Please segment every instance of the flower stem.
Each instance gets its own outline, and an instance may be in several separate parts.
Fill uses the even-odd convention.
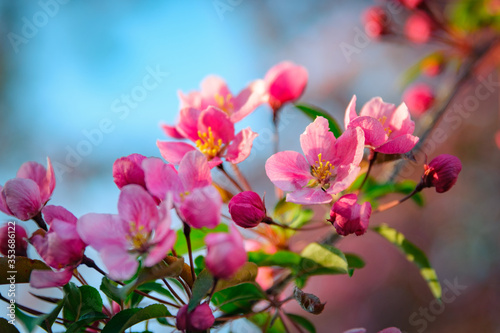
[[[46,224],[41,214],[41,212],[40,211],[37,215],[32,218],[40,228],[46,231],[48,231],[47,225]]]
[[[378,153],[373,150],[370,150],[369,160],[369,164],[368,169],[362,182],[359,188],[360,191],[366,182],[372,169],[374,163],[376,159]]]
[[[162,278],[162,280],[166,286],[172,294],[182,305],[186,304],[182,298],[178,295],[165,278]]]
[[[190,238],[191,228],[188,224],[184,222],[183,224],[184,226],[183,230],[185,236],[188,249],[189,258],[190,264],[191,273],[193,281],[193,283],[196,279],[196,275],[194,271],[194,265],[193,258],[192,247]]]
[[[230,176],[224,168],[222,164],[219,164],[217,167],[236,188],[241,192],[245,191],[244,190],[238,183],[235,179]]]
[[[237,164],[232,163],[231,166],[234,172],[239,180],[243,185],[243,188],[247,191],[252,191],[252,188],[248,181],[245,177],[241,172]]]
[[[407,195],[399,200],[395,200],[380,206],[373,212],[375,213],[384,211],[394,207],[400,204],[409,199],[414,195],[419,192],[424,188],[422,184],[423,183],[419,183],[412,192]]]

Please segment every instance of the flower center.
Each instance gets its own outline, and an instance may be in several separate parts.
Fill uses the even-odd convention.
[[[231,114],[234,109],[234,105],[232,102],[232,94],[228,94],[225,98],[221,95],[217,94],[215,94],[214,98],[216,102],[218,107],[229,115]]]
[[[382,126],[384,126],[386,121],[387,121],[387,117],[385,116],[382,117],[378,119]],[[388,127],[384,127],[384,131],[386,132],[388,136],[392,133],[392,131],[389,126]]]
[[[332,171],[334,167],[330,162],[322,159],[322,153],[318,154],[318,159],[312,167],[311,165],[311,175],[317,179],[310,181],[308,187],[314,187],[320,184],[324,191],[330,187],[329,181],[332,175]]]
[[[196,141],[196,145],[198,149],[210,159],[216,157],[221,150],[223,144],[222,139],[215,140],[210,126],[207,133],[202,133],[198,130],[198,135],[200,139]]]
[[[184,201],[185,197],[189,195],[191,193],[188,191],[183,192],[179,193],[179,195],[182,201]]]
[[[137,226],[135,222],[130,222],[129,233],[128,237],[127,238],[131,243],[134,249],[140,252],[145,252],[146,250],[147,244],[150,237],[150,233],[145,231],[145,227],[143,226]]]

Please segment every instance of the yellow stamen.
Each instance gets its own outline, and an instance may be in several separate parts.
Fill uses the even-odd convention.
[[[148,241],[150,237],[149,233],[145,232],[145,227],[143,226],[137,226],[135,222],[131,221],[129,225],[129,234],[127,238],[132,244],[132,245],[135,250],[142,251],[147,244]]]
[[[387,117],[385,116],[382,117],[378,119],[382,126],[384,126],[386,121],[387,121]],[[384,130],[387,134],[389,136],[392,132],[392,131],[389,126],[387,127],[385,127]]]
[[[210,159],[211,159],[217,156],[221,150],[223,144],[222,139],[215,140],[210,126],[207,133],[203,133],[198,130],[198,135],[200,139],[196,141],[196,145],[198,149]]]
[[[322,159],[322,153],[318,154],[318,159],[312,167],[311,165],[311,175],[316,178],[317,181],[310,182],[310,187],[313,187],[317,185],[321,184],[322,188],[327,189],[329,186],[329,182],[332,175],[332,171],[335,167],[329,162],[331,161],[326,161]]]
[[[233,112],[234,108],[234,104],[232,102],[232,94],[228,94],[225,99],[222,95],[216,94],[215,94],[214,98],[219,108],[225,112],[229,115]]]

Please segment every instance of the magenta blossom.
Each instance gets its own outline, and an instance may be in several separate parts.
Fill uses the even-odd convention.
[[[189,130],[186,130],[187,138],[194,142],[196,147],[183,142],[171,142],[157,141],[157,145],[163,158],[169,162],[176,165],[179,164],[183,156],[188,152],[197,149],[203,153],[209,162],[210,167],[216,166],[222,163],[221,157],[231,163],[239,163],[246,159],[249,155],[252,147],[253,141],[258,135],[248,128],[244,129],[235,135],[234,132],[234,125],[226,114],[222,111],[214,107],[209,107],[198,114],[200,115],[192,119],[197,118],[196,122],[190,124]],[[192,108],[189,113],[195,113],[200,112]]]
[[[77,231],[77,218],[70,212],[63,207],[50,205],[45,207],[42,211],[45,220],[49,226],[49,231],[45,233],[36,233],[31,237],[31,242],[46,264],[56,270],[35,270],[31,273],[30,280],[30,286],[37,288],[42,288],[62,286],[70,281],[74,269],[81,263],[86,246]]]
[[[422,178],[422,183],[424,187],[436,187],[436,192],[441,193],[448,191],[456,182],[459,174],[462,168],[462,165],[460,159],[452,155],[442,154],[433,159],[429,164],[424,165],[425,172]]]
[[[142,168],[142,161],[147,158],[143,155],[137,154],[132,154],[127,156],[119,158],[114,162],[113,167],[113,178],[115,183],[118,187],[120,189],[126,185],[131,184],[136,184],[146,188],[144,177],[144,172]]]
[[[359,165],[363,156],[364,142],[363,131],[359,128],[348,128],[337,140],[329,129],[328,120],[322,117],[317,117],[313,123],[307,126],[306,130],[300,137],[301,147],[306,157],[294,151],[286,151],[275,154],[268,159],[265,166],[267,175],[276,187],[289,192],[286,197],[286,201],[302,204],[316,204],[327,203],[332,200],[332,195],[343,191],[354,181],[360,170]]]
[[[229,279],[245,264],[248,258],[244,245],[242,237],[237,229],[233,224],[230,227],[229,233],[211,233],[205,237],[205,243],[207,247],[207,254],[205,258],[205,263],[207,268],[216,278]]]
[[[171,204],[168,199],[163,202],[158,209],[152,196],[141,187],[135,184],[123,186],[118,201],[118,215],[90,213],[83,216],[78,220],[77,230],[83,241],[97,250],[109,272],[111,279],[124,280],[131,278],[138,268],[138,257],[142,257],[144,266],[150,267],[162,261],[174,244],[176,237],[175,232],[170,229],[171,222],[170,213]]]
[[[295,101],[300,98],[307,84],[308,78],[308,73],[306,69],[289,61],[284,61],[272,67],[266,74],[264,79],[266,87],[266,100],[275,113],[284,103]]]
[[[161,125],[167,136],[178,138],[187,138],[190,134],[186,131],[190,126],[190,122],[196,124],[198,114],[192,110],[204,110],[211,106],[219,109],[226,113],[232,123],[236,123],[254,111],[258,106],[264,102],[264,82],[261,80],[254,81],[237,95],[233,95],[222,78],[215,76],[209,76],[202,81],[201,86],[201,91],[194,91],[185,96],[182,92],[179,92],[181,114],[177,125],[173,126],[165,125]],[[186,117],[187,113],[191,116]]]
[[[148,158],[143,162],[146,184],[149,191],[158,197],[163,198],[168,194],[172,195],[174,204],[177,211],[182,220],[194,228],[199,228],[204,227],[213,228],[220,222],[220,211],[222,204],[222,200],[218,191],[212,185],[212,180],[209,166],[205,157],[199,151],[191,151],[186,154],[180,162],[178,172],[172,164],[167,164],[158,158]]]
[[[241,227],[246,228],[252,228],[257,226],[267,217],[265,205],[263,200],[257,193],[250,191],[244,191],[234,196],[228,204],[229,213],[234,222]]]
[[[330,217],[329,221],[333,224],[338,234],[345,236],[354,233],[359,236],[365,233],[368,227],[370,215],[371,215],[371,205],[368,201],[361,205],[357,203],[357,195],[351,193],[343,196],[337,201],[333,205],[330,213]]]
[[[184,332],[205,332],[215,323],[215,318],[210,307],[207,303],[203,303],[188,313],[188,305],[184,305],[184,306],[180,308],[176,316],[176,328]]]
[[[379,97],[375,97],[366,103],[361,110],[359,117],[355,111],[356,103],[356,97],[354,94],[346,110],[345,117],[345,125],[346,129],[359,127],[364,131],[365,141],[365,145],[377,152],[388,154],[402,154],[411,150],[418,141],[418,137],[412,135],[415,125],[410,116],[408,109],[404,103],[400,104],[397,108],[394,104],[386,103]]]
[[[409,111],[414,115],[418,116],[423,114],[431,108],[434,102],[435,98],[434,93],[430,86],[426,84],[420,83],[410,87],[404,92],[403,96],[403,100],[408,107]]]
[[[27,256],[27,249],[28,245],[27,238],[28,238],[26,230],[18,224],[14,224],[10,221],[8,224],[4,224],[0,229],[0,253],[6,256]]]
[[[50,198],[55,187],[55,177],[53,168],[50,159],[47,157],[47,169],[40,164],[33,162],[27,162],[22,165],[18,171],[16,178],[8,180],[3,187],[0,184],[0,211],[24,221],[28,220],[39,214],[43,207]]]

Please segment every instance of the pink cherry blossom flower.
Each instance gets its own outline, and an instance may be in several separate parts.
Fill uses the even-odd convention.
[[[191,123],[189,130],[185,131],[186,137],[195,143],[196,147],[184,142],[171,142],[157,141],[157,145],[163,158],[169,162],[176,165],[179,164],[182,158],[187,152],[198,149],[204,154],[212,167],[216,166],[222,163],[221,157],[231,163],[237,164],[246,159],[249,155],[252,147],[253,141],[258,135],[248,128],[244,129],[235,135],[234,132],[234,125],[230,118],[221,110],[211,106],[199,113],[199,116],[192,118],[197,118],[196,127]],[[195,109],[190,109],[189,113],[196,113]]]
[[[308,73],[306,69],[289,61],[284,61],[272,67],[266,74],[264,79],[266,86],[267,95],[266,96],[267,101],[273,110],[275,112],[280,109],[283,104],[295,101],[300,98],[307,84],[308,78]]]
[[[176,316],[176,328],[184,332],[205,332],[215,323],[215,318],[210,307],[207,303],[203,303],[195,308],[190,312],[188,312],[188,305],[185,305],[180,308]]]
[[[408,107],[409,111],[413,114],[417,116],[421,115],[427,111],[431,108],[434,102],[435,98],[433,91],[429,85],[421,83],[410,87],[404,92],[403,96],[403,100]]]
[[[186,95],[179,91],[181,115],[176,126],[162,125],[162,127],[167,136],[178,138],[184,138],[189,136],[189,128],[196,125],[199,114],[199,110],[204,110],[211,106],[219,109],[226,113],[232,123],[236,123],[254,111],[260,105],[264,102],[264,98],[265,86],[263,80],[256,80],[250,84],[237,95],[233,95],[222,78],[215,76],[209,76],[201,82],[201,91],[193,91]]]
[[[242,237],[237,229],[233,224],[230,227],[229,233],[211,233],[205,237],[205,243],[207,247],[207,254],[205,258],[205,263],[207,268],[216,278],[229,279],[244,265],[248,258],[244,245]]]
[[[45,288],[65,285],[71,278],[74,269],[81,263],[86,246],[77,231],[77,219],[71,212],[60,206],[49,205],[42,210],[43,216],[49,226],[49,230],[44,235],[43,232],[35,233],[31,238],[31,242],[46,264],[55,269],[53,270],[35,270],[31,273],[30,280],[30,285],[36,288]]]
[[[39,214],[43,207],[50,198],[55,187],[55,177],[53,168],[49,158],[47,158],[47,169],[40,164],[33,162],[27,162],[22,165],[18,171],[16,178],[7,181],[3,187],[0,184],[0,211],[24,221],[28,220]]]
[[[423,11],[418,11],[411,15],[408,19],[405,24],[405,34],[409,40],[415,43],[419,44],[426,43],[430,38],[432,33],[433,25],[431,18]]]
[[[244,191],[234,196],[228,204],[229,212],[234,222],[241,227],[246,228],[252,228],[257,226],[267,217],[265,205],[262,198],[257,193],[250,191]]]
[[[377,152],[388,154],[402,154],[411,150],[418,141],[418,137],[412,135],[415,125],[410,116],[408,109],[404,103],[400,104],[397,108],[394,104],[386,103],[379,97],[375,97],[366,103],[361,110],[359,117],[355,111],[356,103],[356,97],[354,94],[346,110],[345,117],[345,125],[346,129],[359,127],[364,131],[365,141],[365,145]]]
[[[378,38],[383,35],[389,32],[388,22],[389,22],[385,11],[382,7],[376,6],[372,6],[365,10],[363,14],[363,20],[365,31],[367,35],[373,38]]]
[[[12,222],[7,223],[9,224],[4,224],[0,229],[0,253],[6,256],[12,255],[19,256],[27,257],[27,249],[28,245],[27,238],[28,238],[26,230],[18,224],[12,224]]]
[[[220,210],[222,206],[222,199],[218,191],[212,185],[212,180],[209,166],[207,161],[203,154],[197,151],[190,151],[181,160],[177,171],[172,164],[167,164],[158,158],[149,158],[143,161],[143,166],[145,173],[145,179],[148,190],[157,197],[163,198],[171,193],[175,207],[181,219],[192,227],[197,228],[205,227],[214,228],[220,222]]]
[[[448,191],[456,182],[459,174],[462,168],[462,165],[460,159],[452,155],[442,154],[434,158],[428,165],[424,165],[425,172],[422,178],[422,185],[425,187],[436,187],[436,192],[441,193]]]
[[[138,268],[138,257],[141,257],[145,266],[150,267],[162,261],[174,244],[176,237],[175,232],[170,229],[171,221],[170,214],[171,202],[167,198],[158,209],[152,196],[140,186],[135,184],[123,186],[118,201],[118,215],[90,213],[83,216],[78,220],[77,229],[82,240],[97,250],[109,272],[110,278],[118,280],[125,280],[131,278]]]
[[[294,151],[286,151],[275,154],[268,159],[265,166],[267,175],[276,187],[289,192],[286,197],[286,201],[302,204],[318,204],[331,202],[333,195],[345,190],[355,179],[360,169],[359,165],[363,156],[364,140],[363,131],[357,127],[347,129],[337,140],[329,129],[328,120],[322,117],[317,117],[313,123],[307,126],[306,130],[300,137],[301,147],[306,157]]]
[[[144,178],[144,172],[142,168],[142,161],[147,158],[143,155],[137,154],[132,154],[127,156],[119,158],[114,162],[113,167],[113,178],[115,183],[118,187],[120,189],[126,185],[131,184],[136,184],[146,188]]]
[[[329,221],[333,224],[338,234],[345,236],[354,233],[359,236],[365,233],[368,227],[370,215],[371,215],[371,205],[368,201],[361,205],[357,203],[357,195],[352,193],[343,196],[337,201],[333,205],[330,213],[330,217]]]

